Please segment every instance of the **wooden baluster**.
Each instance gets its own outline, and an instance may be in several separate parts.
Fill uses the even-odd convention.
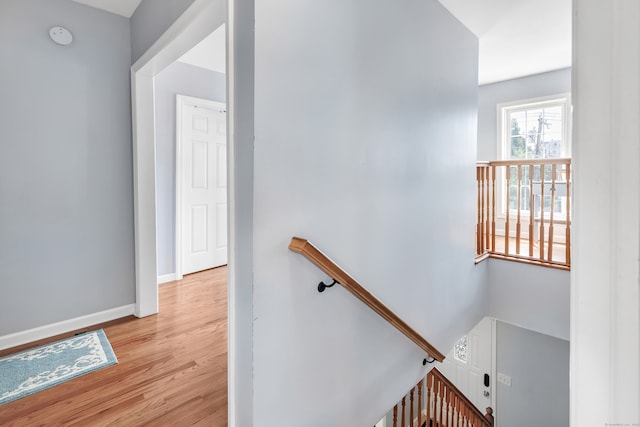
[[[398,405],[396,404],[393,409],[393,427],[398,427],[397,425],[397,421]]]
[[[510,172],[511,168],[508,164],[506,167],[506,205],[505,234],[505,255],[509,255],[509,232],[510,196],[510,188],[509,184],[510,180]]]
[[[418,384],[418,427],[421,427],[422,423],[422,395],[423,381],[421,380]]]
[[[554,218],[555,198],[556,168],[557,164],[552,164],[551,198],[550,217],[548,244],[547,256],[547,260],[552,261],[553,245],[553,240]]]
[[[451,391],[447,385],[447,390],[444,394],[447,401],[447,403],[444,408],[444,419],[441,424],[447,427],[451,427]]]
[[[565,261],[566,265],[571,265],[570,244],[570,198],[571,200],[570,193],[570,175],[571,177],[570,168],[571,166],[569,162],[566,166],[566,214],[565,243],[566,246],[565,251]]]
[[[483,205],[484,219],[484,244],[483,253],[485,253],[489,250],[490,246],[490,232],[489,209],[490,195],[489,166],[485,166],[483,170],[483,179],[485,183],[485,192],[483,193],[484,207]]]
[[[466,413],[466,404],[465,406],[462,402],[461,406],[462,424],[463,427],[465,427],[467,426]]]
[[[453,426],[453,403],[455,399],[455,395],[453,390],[450,390],[449,394],[448,403],[448,409],[449,407],[448,414],[448,424],[446,425]]]
[[[462,408],[462,426],[464,427],[468,427],[467,418],[467,410],[465,405],[463,405]]]
[[[439,407],[440,385],[437,378],[435,376],[433,379],[433,410],[432,414],[433,422],[433,426],[438,425],[439,421]]]
[[[453,397],[452,391],[448,388],[447,389],[447,414],[445,418],[445,422],[447,426],[451,427],[451,401]]]
[[[461,423],[462,427],[465,427],[466,425],[466,405],[463,404],[465,403],[461,403],[460,411],[461,415]]]
[[[411,426],[413,426],[414,414],[414,397],[415,387],[411,389],[410,394],[410,414],[409,421]]]
[[[460,427],[460,399],[457,395],[455,398],[454,409],[454,424],[452,424],[456,427]]]
[[[443,427],[446,427],[447,423],[447,404],[448,406],[447,392],[448,392],[446,384],[443,383],[442,393],[441,412],[441,424],[439,424]]]
[[[491,170],[491,176],[492,184],[491,188],[492,192],[491,201],[491,216],[492,220],[491,225],[492,226],[491,233],[491,251],[495,253],[496,244],[495,246],[496,226],[495,216],[496,214],[496,199],[495,195],[496,179],[496,166],[494,165]]]
[[[444,413],[445,405],[445,385],[439,380],[439,384],[440,406],[440,415],[439,419],[440,421],[440,426],[444,426],[445,421],[446,423],[445,411]]]
[[[406,410],[406,396],[402,398],[401,411],[402,411],[401,416],[401,425],[402,427],[406,427],[405,408]]]
[[[544,261],[544,208],[544,195],[545,179],[544,175],[545,169],[545,165],[541,163],[540,168],[541,191],[540,194],[540,219],[539,242],[539,257],[541,261]]]
[[[522,168],[520,164],[517,167],[517,211],[516,234],[516,254],[520,255],[520,249],[521,227],[521,190],[522,172]]]
[[[459,400],[457,395],[453,395],[452,406],[452,417],[451,426],[454,427],[458,427],[457,416],[457,408],[458,400]]]
[[[426,378],[426,421],[426,427],[430,427],[431,413],[431,405],[433,400],[431,390],[431,384],[433,375],[432,375],[430,371]]]
[[[534,196],[533,187],[534,171],[534,167],[532,163],[529,167],[529,181],[530,185],[529,190],[529,209],[530,213],[529,226],[529,256],[533,258],[534,238],[535,233],[534,230]]]
[[[477,166],[476,172],[477,188],[477,215],[476,238],[476,255],[482,255],[482,241],[481,218],[481,208],[482,204],[481,200],[482,196],[481,189],[481,176],[480,172],[481,166]]]
[[[487,207],[488,199],[487,201],[488,189],[488,182],[486,178],[486,166],[483,166],[480,172],[481,173],[482,187],[482,204],[481,208],[482,212],[481,216],[482,226],[482,244],[483,242],[482,250],[482,254],[486,253],[486,249],[488,245],[487,234]]]

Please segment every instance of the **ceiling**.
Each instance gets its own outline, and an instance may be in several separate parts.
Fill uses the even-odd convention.
[[[564,68],[571,66],[571,0],[439,0],[445,7],[479,38],[479,85]]]
[[[100,9],[126,17],[130,18],[142,0],[73,0],[73,1],[91,6]]]
[[[225,74],[226,72],[226,44],[225,23],[217,29],[203,40],[197,45],[178,59],[178,61]]]
[[[564,68],[571,66],[571,0],[439,0],[447,9],[479,38],[479,85]],[[204,44],[195,48],[196,52],[189,53],[182,57],[180,61],[221,72],[224,72],[224,28],[221,33],[214,33],[204,41]],[[73,0],[85,4],[127,17],[131,17],[141,0]]]

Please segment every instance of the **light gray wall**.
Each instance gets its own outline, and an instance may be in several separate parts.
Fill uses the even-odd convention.
[[[156,199],[158,275],[175,274],[175,189],[176,135],[176,94],[212,100],[220,102],[226,102],[226,78],[223,74],[180,62],[175,62],[160,73],[155,78],[155,109],[156,131]]]
[[[195,0],[171,0],[167,1],[149,0],[142,0],[142,1],[130,19],[131,43],[131,62],[133,63],[152,46],[155,42]]]
[[[373,426],[425,372],[421,350],[344,289],[336,288],[319,295],[316,284],[327,277],[310,262],[286,249],[292,236],[307,237],[436,346],[445,350],[484,316],[484,288],[474,262],[475,180],[478,40],[435,0],[379,1],[356,0],[275,0],[255,4],[255,79],[253,363],[254,425],[265,426],[277,418],[279,426]]]
[[[571,91],[571,68],[559,70],[480,86],[478,97],[478,138],[477,159],[484,161],[497,160],[497,104],[545,96],[567,93]]]
[[[488,267],[488,308],[487,315],[532,330],[566,340],[570,338],[570,272],[561,270],[496,259],[490,259]]]
[[[0,10],[0,188],[0,336],[133,303],[135,299],[134,277],[130,81],[130,40],[128,19],[67,0],[1,0]],[[65,47],[54,44],[48,37],[49,28],[55,25],[65,25],[75,36],[73,44]]]
[[[569,342],[498,321],[497,326],[497,371],[511,377],[511,387],[498,383],[497,391],[497,408],[496,417],[497,427],[541,427],[569,427]]]

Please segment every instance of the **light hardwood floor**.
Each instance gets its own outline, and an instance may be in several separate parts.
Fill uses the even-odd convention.
[[[78,378],[19,400],[0,406],[0,426],[189,426],[193,425],[217,427],[227,426],[227,267],[222,267],[187,276],[183,280],[160,285],[160,314],[140,319],[130,317],[96,326],[103,327],[119,361],[118,364]],[[0,356],[73,335],[71,333],[12,349],[0,351]]]

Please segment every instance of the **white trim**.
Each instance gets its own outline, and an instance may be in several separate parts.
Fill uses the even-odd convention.
[[[497,104],[497,115],[497,134],[497,149],[496,154],[498,160],[507,160],[507,148],[504,140],[508,133],[510,124],[507,124],[505,120],[505,110],[510,109],[517,106],[526,109],[555,101],[565,100],[565,108],[563,122],[565,128],[563,133],[563,137],[566,151],[562,157],[571,157],[571,92],[566,92],[558,94],[540,97],[511,101]]]
[[[182,188],[182,115],[183,105],[200,105],[213,110],[217,110],[221,109],[226,111],[226,104],[208,99],[199,98],[178,94],[176,96],[176,132],[175,139],[176,143],[175,160],[175,242],[175,276],[180,279],[183,277],[182,268],[182,203],[183,201]]]
[[[196,0],[174,23],[136,62],[131,68],[134,177],[134,211],[135,233],[136,287],[136,316],[143,317],[158,312],[157,268],[156,219],[155,143],[154,92],[154,76],[176,60],[226,21],[226,2],[222,0]]]
[[[128,316],[134,314],[135,305],[131,304],[79,317],[14,333],[8,335],[0,336],[0,350],[14,347],[61,334],[95,325]]]
[[[155,145],[154,94],[154,83],[152,74],[143,75],[132,70],[132,99],[134,190],[135,257],[136,291],[136,303],[135,316],[140,317],[158,313],[157,268],[156,215],[155,160]]]
[[[588,0],[574,0],[572,81],[575,107],[574,184],[574,219],[572,225],[571,312],[570,371],[570,423],[572,427],[611,425],[638,425],[640,418],[640,290],[638,285],[640,278],[640,193],[640,138],[638,118],[640,110],[640,2],[634,1],[595,2]]]
[[[570,92],[556,94],[545,96],[512,101],[497,104],[496,109],[497,144],[496,157],[499,160],[510,160],[509,153],[509,148],[506,142],[506,138],[510,131],[510,122],[506,121],[507,110],[517,107],[520,109],[527,109],[553,102],[564,102],[563,125],[563,145],[561,149],[561,157],[571,158],[572,148],[572,115],[571,111],[572,105],[571,96]],[[497,198],[496,208],[499,215],[505,216],[506,208],[505,191],[505,173],[504,168],[498,168],[496,180],[497,182],[496,188]]]
[[[155,164],[150,167],[149,162],[155,163],[154,144],[155,127],[153,115],[154,101],[153,90],[139,91],[138,86],[153,87],[153,77],[185,53],[221,25],[233,17],[232,12],[235,2],[224,0],[195,0],[174,23],[131,67],[134,182],[135,247],[136,267],[136,315],[140,317],[158,312],[157,294],[157,283],[155,219]],[[228,401],[229,427],[243,425],[235,421],[239,412],[245,419],[253,414],[245,414],[244,407],[252,407],[250,384],[238,386],[247,401],[236,401],[236,376],[247,382],[246,373],[236,370],[237,342],[235,302],[236,283],[243,283],[236,279],[235,235],[236,198],[233,191],[235,187],[233,110],[228,115],[228,195],[229,263],[229,279],[228,283],[229,303],[228,328],[229,332],[228,377],[229,397]],[[232,106],[234,77],[234,68],[228,61],[233,58],[235,39],[227,24],[227,103]],[[244,22],[244,30],[253,34],[253,5],[251,4]],[[245,124],[253,132],[253,122]],[[253,67],[241,71],[253,73]],[[250,342],[252,337],[249,333],[245,338]],[[247,233],[251,234],[252,230],[248,228]],[[252,163],[246,167],[252,169]]]
[[[181,180],[182,172],[181,162],[182,150],[182,104],[181,99],[182,95],[176,95],[176,123],[175,127],[176,131],[175,139],[176,143],[175,152],[175,198],[174,202],[175,212],[175,259],[174,263],[176,276],[183,277],[182,270],[182,178]]]
[[[496,318],[490,317],[491,327],[491,350],[492,354],[491,359],[491,373],[490,377],[491,399],[491,407],[494,411],[495,425],[494,427],[498,427],[497,410],[497,340],[497,323]]]
[[[158,276],[157,280],[157,284],[161,284],[165,283],[182,279],[182,276],[178,277],[177,273],[172,273],[170,274],[169,274]]]

